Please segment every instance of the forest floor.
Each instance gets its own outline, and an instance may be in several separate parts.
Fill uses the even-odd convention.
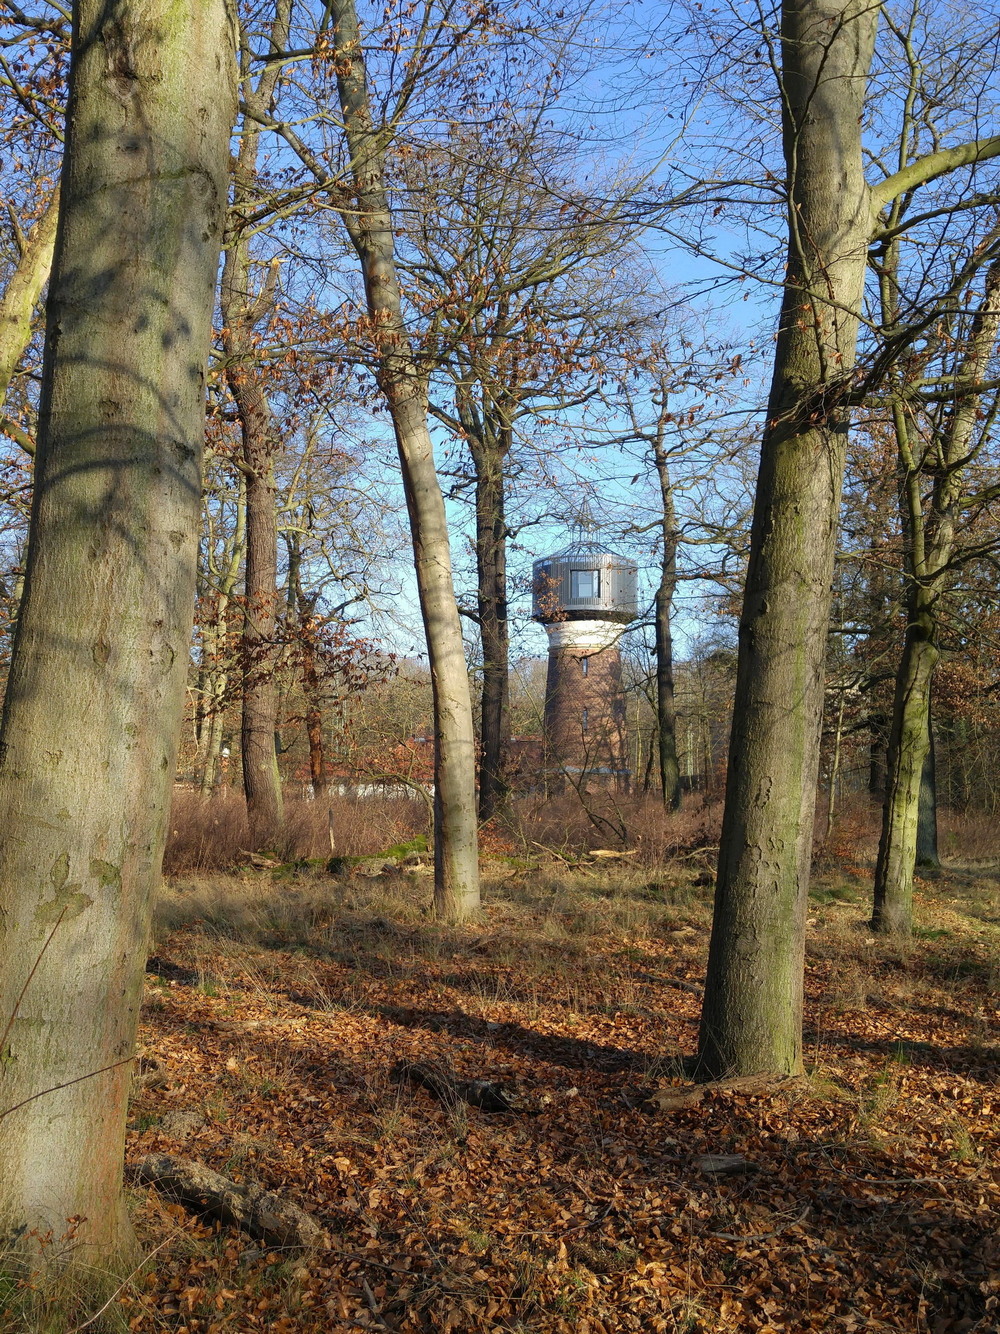
[[[688,1087],[681,1058],[694,1050],[710,917],[709,879],[695,857],[645,873],[624,863],[578,865],[545,858],[490,863],[482,922],[449,930],[427,920],[428,874],[333,879],[318,871],[261,870],[174,883],[164,894],[141,1028],[145,1056],[162,1064],[167,1083],[140,1091],[131,1108],[128,1159],[159,1151],[199,1160],[236,1180],[255,1180],[306,1208],[328,1232],[329,1246],[307,1254],[269,1251],[243,1234],[195,1216],[150,1189],[132,1189],[133,1210],[151,1262],[118,1300],[131,1330],[211,1334],[388,1331],[531,1331],[614,1334],[625,1331],[905,1331],[909,1334],[968,1334],[999,1330],[1000,1052],[998,880],[985,870],[954,865],[919,885],[916,939],[902,952],[867,933],[868,868],[822,870],[814,879],[807,964],[806,1077],[780,1086],[710,1090],[699,1103],[672,1110],[662,1090]],[[520,1110],[502,1115],[440,1104],[422,1087],[389,1079],[397,1061],[433,1063],[458,1077],[500,1081]],[[703,1155],[742,1155],[726,1174]]]

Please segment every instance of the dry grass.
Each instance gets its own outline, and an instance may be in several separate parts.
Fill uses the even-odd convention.
[[[721,803],[707,803],[699,796],[689,796],[679,812],[668,812],[654,794],[625,795],[599,789],[589,793],[569,793],[556,797],[522,795],[513,802],[509,824],[510,837],[527,851],[539,845],[572,853],[598,848],[637,849],[639,860],[648,866],[659,864],[681,851],[717,845],[721,816]]]
[[[975,812],[961,813],[947,810],[940,813],[939,822],[939,838],[940,852],[943,857],[976,864],[1000,864],[1000,819],[985,813]]]
[[[857,794],[843,798],[838,808],[831,839],[822,839],[826,821],[821,810],[817,824],[817,853],[822,862],[844,868],[872,868],[877,853],[882,812],[879,803],[866,795]],[[963,812],[940,807],[939,812],[939,853],[944,860],[978,865],[1000,864],[1000,818],[984,812],[971,811]]]
[[[679,853],[717,846],[722,807],[690,796],[680,812],[667,812],[653,795],[626,796],[600,790],[579,795],[571,793],[555,798],[526,795],[514,798],[506,818],[498,821],[484,834],[484,848],[533,856],[540,846],[575,855],[597,848],[635,851],[637,863],[654,868]],[[290,799],[285,802],[285,829],[279,845],[269,850],[282,862],[327,858],[330,854],[330,820],[338,856],[373,856],[428,830],[427,807],[420,800],[336,797],[314,801]],[[164,868],[167,876],[188,876],[225,871],[246,863],[249,834],[243,797],[230,787],[207,799],[188,789],[178,788],[174,795]]]
[[[288,799],[285,803],[285,829],[279,846],[269,850],[281,861],[329,858],[331,825],[338,856],[376,855],[384,849],[427,830],[427,807],[420,800],[334,797],[323,800]],[[188,875],[228,869],[245,862],[249,838],[245,804],[241,793],[227,787],[208,799],[195,792],[179,787],[175,791],[163,871],[169,876]]]
[[[154,932],[158,940],[186,926],[218,938],[271,947],[304,946],[320,953],[347,935],[370,934],[372,940],[399,927],[418,929],[426,943],[466,937],[468,927],[454,933],[432,920],[432,878],[424,871],[370,874],[366,865],[352,874],[334,877],[311,865],[289,866],[276,871],[243,868],[238,873],[176,877],[164,885],[156,906]],[[696,926],[706,929],[710,920],[711,887],[694,883],[696,867],[683,864],[654,876],[634,865],[569,869],[563,862],[537,857],[529,861],[513,857],[485,863],[482,892],[491,927],[489,948],[519,958],[584,947],[589,939],[625,935],[643,939]]]

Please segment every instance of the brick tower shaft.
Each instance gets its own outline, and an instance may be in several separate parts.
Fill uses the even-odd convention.
[[[622,667],[619,643],[623,626],[606,620],[579,620],[556,621],[546,625],[549,645],[544,722],[548,765],[571,778],[584,777],[606,782],[616,781],[627,772],[625,745],[625,711],[622,690]]]

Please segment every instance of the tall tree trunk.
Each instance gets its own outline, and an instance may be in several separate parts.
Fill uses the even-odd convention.
[[[915,867],[920,868],[940,868],[938,840],[936,750],[933,727],[933,692],[930,693],[927,722],[927,746],[921,775],[918,811]]]
[[[475,785],[475,745],[470,688],[452,576],[448,525],[428,427],[426,383],[414,359],[406,329],[395,262],[392,223],[385,187],[384,144],[372,121],[357,15],[353,0],[332,0],[337,81],[354,186],[354,198],[346,209],[338,193],[334,197],[362,266],[371,326],[377,339],[377,376],[393,422],[409,516],[417,581],[431,672],[435,726],[435,906],[439,916],[460,921],[477,912],[480,904]]]
[[[506,529],[503,464],[506,451],[495,444],[470,436],[469,443],[476,469],[476,536],[478,613],[483,655],[483,671],[481,701],[481,759],[479,771],[479,817],[482,822],[490,819],[502,807],[509,791],[505,773],[510,740],[509,691],[509,641],[506,562]]]
[[[830,772],[825,840],[829,841],[832,836],[834,825],[837,803],[840,774],[844,716],[847,690],[843,683],[841,689],[835,730],[834,749]]]
[[[872,228],[872,200],[862,172],[861,119],[879,9],[856,0],[785,0],[782,18],[783,136],[789,195],[788,265],[758,482],[743,612],[713,928],[700,1036],[699,1067],[704,1078],[766,1070],[792,1072],[800,1070],[805,910],[822,717],[825,651],[848,419],[832,390],[854,364],[867,246]]]
[[[868,791],[870,796],[884,804],[887,779],[886,762],[886,743],[883,732],[886,719],[881,715],[871,715],[868,722],[871,738],[869,744],[869,766]]]
[[[871,187],[863,179],[861,138],[866,86],[880,6],[859,0],[783,0],[781,30],[781,85],[789,242],[784,291],[756,496],[743,613],[714,919],[700,1035],[699,1064],[703,1075],[800,1069],[805,911],[822,718],[823,672],[848,418],[844,403],[855,361],[868,244],[881,227],[882,208],[948,172],[1000,155],[1000,136],[933,151]]]
[[[210,797],[215,793],[220,781],[220,764],[225,723],[223,710],[217,706],[215,710],[209,717],[200,784],[200,794],[204,797]],[[219,674],[214,681],[224,689],[227,678],[225,674]]]
[[[661,530],[662,545],[660,579],[655,599],[655,640],[657,695],[657,734],[659,768],[663,803],[669,810],[677,810],[681,803],[681,786],[677,749],[672,640],[672,604],[677,582],[676,558],[678,538],[673,490],[661,424],[654,446],[654,460],[660,488],[662,509]]]
[[[245,118],[239,149],[220,296],[227,384],[237,408],[241,428],[246,495],[246,545],[242,650],[244,680],[242,693],[241,754],[251,849],[273,847],[283,827],[283,806],[276,743],[278,708],[274,639],[277,609],[277,496],[274,467],[281,441],[256,363],[255,327],[271,312],[278,268],[273,263],[259,293],[252,293],[250,244],[240,233],[245,216],[254,206],[259,137],[255,120]],[[273,61],[264,71],[254,89],[245,86],[243,98],[251,112],[270,111],[281,65]],[[291,0],[278,0],[270,36],[271,51],[285,51],[288,40]]]
[[[73,1235],[73,1245],[50,1248],[74,1267],[104,1270],[133,1243],[120,1192],[126,1108],[153,888],[158,879],[189,654],[199,523],[205,377],[235,106],[234,31],[222,0],[77,0],[60,221],[49,300],[38,453],[25,591],[0,734],[1,892],[0,1009],[6,1024],[0,1088],[0,1233],[7,1239]]]
[[[246,492],[244,479],[240,473],[235,525],[227,563],[221,571],[210,567],[209,575],[217,578],[212,624],[203,631],[203,651],[205,694],[203,713],[207,723],[207,736],[203,746],[202,771],[200,790],[202,796],[211,796],[215,791],[219,775],[219,763],[224,732],[226,699],[231,672],[226,657],[226,619],[245,553],[246,519]]]
[[[275,640],[277,589],[277,528],[276,497],[270,439],[261,439],[252,428],[244,434],[244,458],[254,460],[247,476],[247,534],[244,585],[245,600],[241,652],[244,676],[242,693],[241,754],[251,849],[273,846],[283,825],[283,803],[275,740],[278,714],[278,693],[275,675]]]
[[[305,703],[304,717],[308,742],[311,786],[315,797],[324,797],[327,787],[323,733],[322,698],[320,677],[313,635],[317,599],[306,594],[301,580],[301,545],[298,532],[292,531],[287,534],[289,609],[297,618],[299,626],[299,652],[301,656],[301,681]]]
[[[914,586],[901,664],[897,676],[892,726],[890,734],[888,776],[875,878],[873,930],[894,934],[907,934],[911,927],[913,872],[915,863],[921,778],[928,745],[928,721],[932,678],[939,654],[936,644],[936,620],[932,606],[922,586]]]
[[[310,779],[313,792],[316,797],[325,796],[327,787],[320,686],[314,651],[311,642],[306,641],[303,645],[302,681],[306,704],[305,719],[309,751]]]

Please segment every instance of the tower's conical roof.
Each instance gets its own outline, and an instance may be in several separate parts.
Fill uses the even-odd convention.
[[[569,545],[544,557],[547,561],[584,559],[597,556],[611,557],[623,566],[635,568],[635,563],[629,558],[621,555],[612,548],[598,540],[601,525],[594,517],[588,498],[584,497],[573,515],[571,525],[571,541]]]

